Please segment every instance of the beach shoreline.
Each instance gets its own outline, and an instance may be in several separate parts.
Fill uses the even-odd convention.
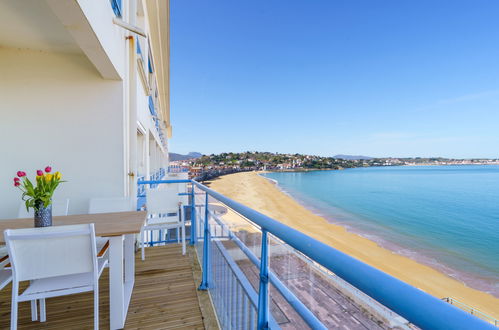
[[[447,274],[443,269],[404,254],[399,253],[373,239],[367,233],[352,231],[350,227],[332,221],[326,216],[309,208],[280,187],[276,181],[260,175],[261,172],[246,172],[223,176],[212,182],[210,186],[221,193],[278,220],[366,263],[425,291],[439,298],[451,297],[480,310],[485,313],[495,318],[499,318],[499,299],[490,294],[468,286],[460,280]],[[303,218],[307,218],[307,222],[303,223]]]
[[[499,289],[493,279],[476,274],[463,271],[439,261],[436,256],[429,251],[421,251],[408,247],[368,230],[362,229],[347,222],[338,220],[338,216],[333,212],[329,212],[306,203],[292,192],[287,190],[279,184],[277,180],[267,177],[261,174],[270,173],[267,171],[260,171],[256,173],[263,178],[270,181],[278,189],[283,193],[290,197],[296,202],[316,215],[325,219],[331,224],[344,227],[347,231],[367,239],[373,241],[381,247],[387,249],[393,253],[401,255],[435,269],[450,277],[455,279],[474,289],[490,294],[499,299]],[[355,215],[348,214],[349,218]],[[348,213],[344,210],[342,213]]]

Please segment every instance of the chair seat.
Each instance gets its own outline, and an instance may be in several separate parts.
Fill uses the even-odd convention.
[[[163,224],[172,224],[179,225],[180,223],[179,218],[177,214],[170,216],[166,216],[160,217],[154,216],[146,219],[146,223],[145,224],[146,226],[150,225]]]
[[[12,273],[10,269],[9,270],[5,269],[1,269],[0,272],[0,290],[2,289],[11,281],[12,277]]]
[[[182,226],[180,223],[176,224],[163,224],[159,223],[161,224],[149,225],[143,226],[143,229],[147,231],[157,230],[161,230],[172,229],[181,228]]]
[[[83,292],[81,289],[88,286],[88,291],[93,290],[93,275],[92,271],[87,273],[83,273],[70,275],[52,277],[31,281],[29,286],[19,297],[20,301],[24,301],[33,299],[31,296],[43,293],[45,297],[50,297],[45,293],[53,292],[55,296],[60,296],[63,290],[79,289],[78,292]],[[107,262],[108,261],[99,257],[98,263],[99,277]],[[74,292],[68,292],[69,294]]]
[[[165,221],[168,217],[164,217],[162,218],[156,218],[148,219],[143,227],[144,230],[154,230],[171,229],[178,228],[182,227],[182,223],[178,221],[178,217],[169,217],[174,219],[169,221]]]

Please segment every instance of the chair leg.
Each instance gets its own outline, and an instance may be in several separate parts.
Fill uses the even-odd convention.
[[[143,262],[145,260],[145,256],[144,241],[144,236],[145,232],[142,228],[140,234],[141,255],[141,258]]]
[[[40,322],[46,322],[46,305],[45,298],[41,298],[43,299],[40,299]]]
[[[32,321],[37,321],[38,319],[37,302],[37,300],[31,300],[31,313]]]
[[[18,304],[18,283],[14,281],[13,280],[12,289],[12,294],[11,315],[11,330],[17,330],[17,324]]]
[[[182,224],[182,254],[185,255],[186,253],[186,244],[185,235],[186,237],[185,232],[185,224]]]
[[[99,328],[99,291],[98,284],[96,284],[94,290],[94,330],[100,329]]]

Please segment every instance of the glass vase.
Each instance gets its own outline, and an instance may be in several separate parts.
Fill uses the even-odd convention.
[[[45,227],[52,226],[52,204],[50,204],[46,207],[44,207],[44,203],[41,201],[37,201],[35,210],[34,215],[34,223],[35,227]]]

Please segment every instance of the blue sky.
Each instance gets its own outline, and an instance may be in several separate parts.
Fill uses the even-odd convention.
[[[169,142],[171,152],[185,153],[192,151],[210,153],[251,150],[325,155],[358,154],[373,156],[438,156],[462,158],[473,157],[499,157],[499,1],[453,1],[395,0],[391,1],[319,0],[306,1],[286,0],[171,0],[171,114],[174,136]]]

